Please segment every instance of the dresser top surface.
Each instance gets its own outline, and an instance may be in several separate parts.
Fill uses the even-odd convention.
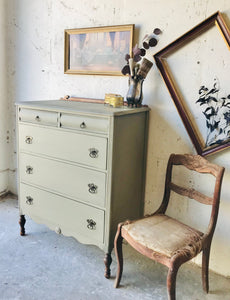
[[[113,116],[130,114],[142,112],[149,111],[149,108],[147,107],[134,108],[124,107],[115,108],[107,106],[103,104],[72,101],[64,100],[45,100],[41,101],[31,101],[19,102],[15,104],[21,107],[35,109],[64,112],[75,113],[96,114],[100,115]]]

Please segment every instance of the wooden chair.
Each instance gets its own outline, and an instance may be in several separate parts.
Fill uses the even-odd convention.
[[[121,279],[123,268],[122,241],[124,239],[134,248],[142,254],[168,267],[167,283],[168,299],[176,299],[175,287],[176,285],[176,277],[179,267],[184,263],[192,259],[203,250],[202,261],[202,278],[204,291],[208,293],[209,289],[209,282],[208,278],[210,249],[211,243],[217,220],[218,215],[221,185],[224,171],[224,168],[211,163],[204,158],[198,155],[188,155],[190,154],[180,155],[172,154],[169,159],[167,168],[163,200],[159,208],[154,214],[147,216],[135,221],[128,221],[119,224],[114,243],[115,252],[117,260],[118,267],[115,285],[116,289],[118,287]],[[211,215],[208,227],[205,233],[188,226],[166,215],[166,211],[169,202],[171,190],[176,193],[196,200],[202,204],[211,205]],[[172,182],[172,173],[173,165],[182,165],[191,170],[201,173],[206,173],[211,174],[215,177],[215,183],[213,197],[209,197],[191,188],[187,188],[177,185]]]

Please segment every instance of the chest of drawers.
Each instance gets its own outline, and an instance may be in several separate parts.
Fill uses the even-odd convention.
[[[29,216],[35,221],[47,225],[50,229],[67,236],[73,236],[81,243],[97,245],[106,253],[104,261],[106,267],[105,276],[110,278],[111,252],[113,248],[113,242],[117,224],[125,219],[132,219],[140,217],[143,213],[147,133],[149,108],[111,108],[97,103],[82,103],[58,100],[50,101],[21,102],[17,104],[18,167],[18,186],[20,215],[21,235],[25,235],[25,215]]]

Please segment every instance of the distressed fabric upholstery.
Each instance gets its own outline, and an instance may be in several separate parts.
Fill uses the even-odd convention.
[[[133,239],[140,244],[157,253],[161,254],[170,258],[176,254],[182,254],[188,257],[193,257],[197,255],[201,250],[202,245],[201,241],[203,233],[196,230],[166,215],[155,215],[141,219],[131,223],[122,226],[122,230],[126,231],[129,235]]]

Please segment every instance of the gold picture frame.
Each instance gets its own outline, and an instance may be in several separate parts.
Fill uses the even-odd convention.
[[[101,27],[74,29],[65,29],[64,70],[64,74],[109,75],[123,76],[121,70],[125,61],[125,56],[128,52],[131,55],[133,44],[133,40],[134,24],[128,24],[130,25],[107,26]]]

